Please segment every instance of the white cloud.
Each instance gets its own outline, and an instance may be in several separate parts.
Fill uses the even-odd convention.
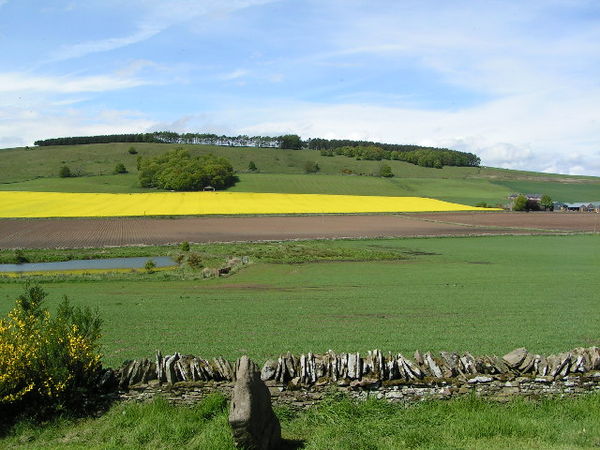
[[[395,2],[363,8],[360,2],[352,8],[336,2],[340,24],[327,30],[332,49],[308,58],[317,61],[365,61],[365,57],[376,57],[401,71],[406,67],[422,67],[445,82],[472,90],[496,95],[517,94],[538,90],[559,88],[570,81],[586,84],[595,83],[600,51],[600,27],[593,21],[581,21],[563,28],[546,22],[565,10],[552,9],[561,6],[560,2],[534,1],[509,3],[457,1],[453,2],[435,2],[435,12],[420,2]],[[561,7],[570,8],[571,13],[586,2],[566,2]],[[333,13],[325,7],[328,14]]]
[[[238,69],[223,75],[219,78],[226,81],[239,79],[247,75],[249,71],[241,69]]]
[[[49,106],[34,112],[24,109],[10,108],[10,121],[2,120],[3,116],[8,110],[0,108],[0,148],[30,145],[36,140],[57,137],[83,135],[118,134],[136,132],[143,132],[150,128],[156,122],[135,111],[122,111],[112,110],[88,111],[81,109],[54,109]]]
[[[443,98],[445,84],[451,92],[453,85],[476,96],[476,105],[460,106],[454,110],[428,109],[407,98],[398,97],[398,107],[385,107],[378,93],[347,92],[337,97],[339,104],[289,102],[252,116],[255,122],[239,130],[249,134],[299,132],[306,137],[353,138],[450,147],[477,153],[486,165],[533,170],[555,170],[564,173],[600,174],[600,109],[600,86],[597,79],[600,49],[600,28],[591,20],[568,21],[574,18],[557,20],[564,11],[555,8],[572,8],[594,4],[589,2],[549,2],[542,0],[499,5],[495,2],[437,2],[435,14],[418,2],[376,2],[367,6],[359,1],[320,3],[324,16],[336,14],[337,26],[325,30],[324,51],[296,59],[300,66],[362,64],[364,68],[387,66],[387,78],[397,73],[401,81],[403,71],[418,69],[427,75],[422,88],[433,82]],[[564,156],[573,153],[580,155],[576,160]]]
[[[153,61],[145,59],[135,59],[125,66],[117,71],[116,74],[121,77],[131,77],[136,75],[140,72],[147,68],[162,68],[160,65]]]
[[[527,170],[547,170],[555,167],[557,172],[600,175],[600,155],[597,150],[600,142],[600,131],[597,106],[600,102],[600,91],[594,91],[585,96],[539,95],[512,96],[456,111],[429,110],[358,104],[331,105],[302,102],[266,103],[266,107],[258,108],[254,105],[238,105],[219,111],[210,111],[212,122],[237,124],[233,133],[277,135],[287,133],[300,133],[304,138],[313,137],[363,139],[383,142],[408,143],[453,148],[478,154],[484,165]],[[201,121],[187,131],[202,129],[210,131]],[[566,154],[579,154],[578,159],[566,158]]]
[[[9,93],[14,94],[18,92],[34,92],[57,93],[68,94],[86,92],[102,92],[129,88],[151,84],[150,82],[139,79],[109,75],[79,76],[36,76],[23,73],[0,73],[0,93]]]
[[[123,37],[108,38],[103,40],[91,41],[65,46],[52,53],[50,57],[46,62],[55,62],[84,56],[93,53],[108,51],[123,47],[147,40],[162,31],[164,28],[157,25],[146,24],[142,24],[134,34]]]
[[[53,62],[82,57],[93,53],[109,51],[135,44],[148,40],[161,32],[178,24],[188,22],[203,16],[207,17],[225,15],[249,7],[272,2],[278,0],[206,0],[202,1],[190,0],[137,0],[140,18],[136,26],[136,30],[127,36],[113,37],[63,46],[52,53],[46,62]],[[119,6],[115,4],[117,11]],[[131,1],[127,6],[131,6]]]

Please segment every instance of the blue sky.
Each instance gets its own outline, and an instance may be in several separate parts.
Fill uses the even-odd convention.
[[[64,136],[168,130],[224,134],[277,135],[294,132],[304,137],[347,138],[441,146],[478,153],[487,166],[600,176],[600,3],[595,0],[484,1],[284,0],[50,0],[0,0],[0,147],[29,145],[36,139]]]

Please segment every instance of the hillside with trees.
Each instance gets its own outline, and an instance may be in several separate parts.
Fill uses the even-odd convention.
[[[421,196],[472,205],[484,202],[488,205],[506,204],[509,194],[516,192],[546,192],[553,200],[562,202],[599,201],[600,178],[517,171],[484,167],[446,165],[442,168],[428,167],[403,161],[391,150],[387,161],[385,150],[376,146],[358,146],[346,149],[356,153],[338,154],[333,150],[267,148],[185,144],[112,142],[108,143],[27,147],[0,150],[0,190],[72,192],[145,192],[149,188],[140,186],[137,158],[147,161],[179,148],[184,148],[192,159],[210,155],[228,160],[240,181],[227,189],[239,192],[266,192],[409,196]],[[64,166],[69,169],[68,176],[58,176]],[[312,169],[318,167],[318,172],[306,171],[308,161]],[[126,168],[126,174],[116,168],[121,164]],[[407,158],[414,154],[408,151],[400,155]],[[166,190],[174,189],[171,184],[164,184]],[[158,190],[160,181],[151,181]],[[207,182],[218,189],[218,183]],[[434,156],[444,155],[433,152]]]
[[[163,131],[159,132],[131,134],[67,137],[49,139],[34,141],[36,146],[74,145],[118,142],[123,143],[131,143],[135,142],[224,146],[233,147],[247,147],[274,148],[298,150],[305,149],[321,151],[322,155],[329,156],[342,155],[358,159],[373,160],[398,160],[425,167],[439,168],[447,166],[476,167],[480,165],[480,158],[475,154],[442,148],[348,140],[332,140],[317,138],[304,141],[297,135],[290,134],[277,137],[240,135],[235,137],[214,134],[194,133],[187,133],[181,134],[174,132]]]

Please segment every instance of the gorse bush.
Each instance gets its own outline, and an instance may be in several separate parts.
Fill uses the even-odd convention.
[[[80,408],[83,399],[91,390],[101,367],[97,341],[100,337],[101,321],[97,314],[89,309],[72,306],[65,296],[53,318],[43,305],[46,293],[41,287],[26,285],[24,292],[16,299],[16,305],[0,323],[0,413],[14,411],[29,415],[42,416],[70,408]]]

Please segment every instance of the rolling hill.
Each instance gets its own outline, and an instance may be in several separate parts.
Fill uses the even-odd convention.
[[[16,148],[0,150],[0,190],[17,190],[71,192],[145,192],[137,183],[136,161],[138,156],[145,157],[155,156],[178,147],[184,147],[194,155],[210,153],[228,158],[238,173],[240,180],[231,190],[237,192],[270,192],[406,196],[420,196],[473,205],[482,201],[492,205],[504,204],[508,195],[513,192],[527,192],[548,193],[555,201],[600,201],[600,178],[517,171],[484,167],[446,167],[442,169],[426,168],[400,161],[383,161],[392,168],[394,178],[375,177],[382,162],[355,159],[343,156],[323,156],[316,150],[286,150],[266,148],[251,148],[143,143],[95,144]],[[71,178],[59,178],[58,171],[64,164],[80,176]],[[304,174],[306,161],[316,162],[321,170],[316,174]],[[123,163],[130,173],[119,175],[112,174],[117,163]],[[257,172],[247,171],[250,160],[256,164]],[[138,154],[129,154],[128,149],[133,146]]]

